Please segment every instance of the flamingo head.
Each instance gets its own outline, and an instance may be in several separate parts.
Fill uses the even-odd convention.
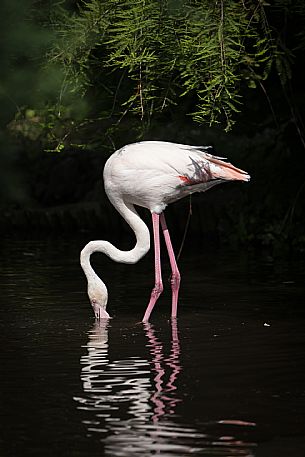
[[[109,319],[110,317],[106,309],[108,299],[108,295],[107,290],[104,284],[102,282],[96,283],[88,286],[88,293],[89,299],[93,309],[96,319]]]

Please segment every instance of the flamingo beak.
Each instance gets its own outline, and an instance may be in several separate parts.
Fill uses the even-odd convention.
[[[95,303],[96,304],[92,304],[93,310],[94,310],[95,318],[98,319],[109,319],[110,317],[106,310],[102,307],[99,305]]]

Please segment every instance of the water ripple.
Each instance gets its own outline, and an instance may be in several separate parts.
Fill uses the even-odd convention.
[[[149,355],[148,359],[135,356],[112,361],[109,356],[108,333],[111,329],[107,321],[96,323],[88,334],[88,343],[84,346],[87,352],[81,358],[81,378],[83,385],[83,396],[73,398],[78,404],[78,409],[85,411],[87,416],[82,422],[86,426],[88,439],[98,437],[105,446],[105,456],[146,456],[156,454],[163,456],[183,456],[189,454],[246,457],[252,457],[255,443],[247,442],[236,436],[236,429],[247,429],[255,424],[237,420],[233,421],[224,419],[204,424],[197,427],[184,424],[180,417],[176,424],[176,406],[183,401],[176,383],[183,368],[180,362],[181,351],[177,321],[171,320],[170,352],[165,356],[165,344],[158,338],[156,330],[151,324],[143,324]]]

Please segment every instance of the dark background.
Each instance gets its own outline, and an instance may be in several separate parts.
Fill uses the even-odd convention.
[[[1,8],[1,38],[0,45],[2,76],[1,102],[0,177],[1,188],[0,203],[0,220],[2,233],[30,236],[34,235],[76,233],[84,230],[91,234],[99,233],[102,238],[119,236],[130,231],[109,203],[104,193],[102,181],[103,165],[111,153],[123,145],[139,140],[138,121],[127,117],[110,138],[105,135],[108,125],[104,122],[94,123],[80,133],[87,139],[100,138],[93,148],[74,148],[72,142],[62,150],[48,150],[45,131],[40,129],[40,120],[35,107],[40,106],[56,89],[56,74],[42,73],[45,56],[54,39],[51,29],[47,26],[48,18],[55,7],[53,2],[24,2],[3,2]],[[291,77],[284,86],[274,70],[262,87],[242,89],[243,105],[241,112],[236,114],[234,128],[226,134],[221,126],[212,128],[194,123],[188,115],[193,100],[188,99],[152,119],[151,126],[140,135],[142,140],[160,140],[199,145],[213,145],[217,155],[226,157],[237,166],[248,171],[252,178],[249,184],[234,183],[214,189],[206,194],[194,196],[192,204],[191,235],[193,240],[232,244],[243,244],[251,248],[265,248],[275,255],[300,254],[305,250],[304,221],[304,143],[304,79],[303,50],[297,48],[298,33],[305,25],[301,16],[294,15],[290,17],[288,8],[284,16],[271,11],[268,19],[281,36],[285,36],[285,44],[290,53]],[[177,240],[181,240],[189,210],[188,199],[173,205],[167,212],[170,225],[174,225]],[[72,10],[77,9],[75,1],[64,4]],[[85,103],[95,104],[89,96]],[[141,211],[144,219],[150,216]]]

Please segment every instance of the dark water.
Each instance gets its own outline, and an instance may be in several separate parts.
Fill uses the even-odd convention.
[[[93,262],[108,286],[110,296],[109,311],[113,318],[108,322],[95,323],[85,292],[85,282],[78,264],[78,254],[84,242],[76,240],[70,242],[41,240],[36,242],[2,242],[0,283],[1,289],[0,325],[1,351],[1,406],[0,457],[39,456],[183,456],[187,455],[245,457],[298,457],[305,456],[305,385],[304,352],[305,334],[304,261],[287,262],[236,252],[225,253],[221,251],[184,253],[180,263],[183,278],[178,321],[169,320],[170,304],[166,268],[164,275],[167,292],[160,300],[149,324],[139,323],[144,312],[153,279],[151,254],[135,266],[114,264],[101,256],[94,257]]]

